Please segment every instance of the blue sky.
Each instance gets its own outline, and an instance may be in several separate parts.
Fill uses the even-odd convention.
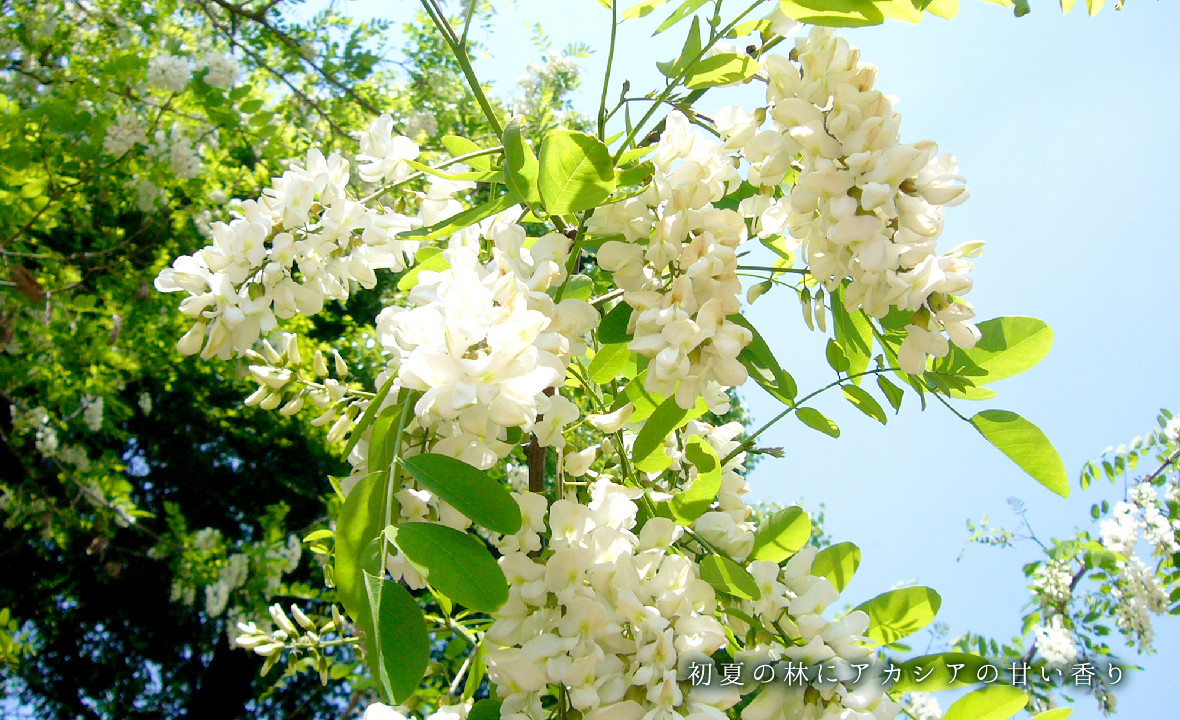
[[[965,414],[993,406],[1016,411],[1038,424],[1056,444],[1073,479],[1084,461],[1151,429],[1159,407],[1179,409],[1177,269],[1180,263],[1175,219],[1180,137],[1174,130],[1180,107],[1175,85],[1180,5],[1156,0],[1129,0],[1123,12],[1108,8],[1092,19],[1078,8],[1063,18],[1055,2],[1033,2],[1033,14],[1017,20],[1008,9],[973,0],[964,0],[959,18],[847,31],[867,61],[880,66],[879,89],[900,98],[903,141],[930,139],[957,156],[973,193],[968,203],[948,210],[944,246],[981,239],[989,243],[976,265],[971,299],[980,318],[1027,314],[1046,320],[1056,332],[1054,350],[1033,372],[997,384],[998,397],[983,403],[959,402]],[[752,498],[826,504],[826,529],[834,539],[854,541],[865,551],[862,567],[845,596],[857,603],[904,581],[933,586],[943,595],[942,619],[955,633],[971,629],[1005,638],[1019,632],[1019,613],[1028,596],[1019,567],[1039,552],[1031,542],[1006,551],[974,546],[957,562],[966,534],[964,520],[990,514],[994,524],[1017,528],[1006,499],[1023,498],[1031,525],[1042,539],[1071,534],[1073,526],[1088,523],[1091,502],[1121,498],[1123,488],[1104,485],[1062,501],[1025,476],[970,428],[940,408],[920,413],[912,395],[885,428],[860,415],[837,395],[816,401],[844,430],[838,441],[814,433],[790,417],[763,436],[765,444],[786,448],[785,459],[763,461],[751,478]],[[522,22],[539,21],[557,49],[577,40],[598,49],[587,61],[578,108],[590,115],[596,110],[609,29],[609,13],[594,0],[499,3],[493,33],[480,38],[495,55],[480,59],[476,69],[505,96],[536,54]],[[758,300],[748,314],[805,392],[833,379],[822,358],[824,338],[805,329],[792,299],[773,293]],[[661,85],[654,63],[676,56],[686,27],[649,38],[664,11],[622,27],[612,97],[625,77],[636,91]],[[1138,659],[1147,670],[1119,692],[1121,717],[1158,718],[1158,688],[1180,664],[1180,623],[1166,616],[1156,620],[1158,655]],[[337,5],[352,15],[408,18],[418,3],[356,0]],[[756,105],[762,97],[758,87],[709,92],[699,108],[707,114],[726,104]],[[774,402],[752,390],[747,395],[756,420],[767,420],[777,412]],[[1072,716],[1079,720],[1101,717],[1087,698]]]

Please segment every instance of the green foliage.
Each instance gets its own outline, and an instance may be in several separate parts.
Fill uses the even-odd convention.
[[[484,544],[467,534],[444,525],[422,522],[412,522],[399,524],[394,530],[387,531],[397,546],[420,571],[434,589],[458,603],[474,610],[491,612],[507,601],[508,589],[504,574]]]
[[[795,553],[807,543],[811,535],[811,522],[806,513],[799,506],[792,506],[778,511],[771,515],[760,524],[755,534],[755,541],[751,555],[752,559],[780,563]]]
[[[970,421],[985,438],[1041,484],[1062,497],[1069,497],[1068,478],[1062,460],[1042,431],[1030,422],[1012,412],[1000,410],[987,410],[974,415]]]
[[[550,214],[561,215],[588,210],[600,205],[615,189],[614,170],[609,150],[600,140],[588,134],[565,130],[555,130],[546,135],[541,146],[537,183],[543,206]]]
[[[870,626],[867,636],[884,644],[891,644],[920,630],[932,622],[941,605],[941,597],[933,590],[926,587],[909,587],[887,592],[861,604],[855,609],[865,612],[870,617]]]
[[[413,456],[403,461],[405,469],[417,482],[477,524],[499,533],[512,534],[520,530],[521,520],[519,507],[506,488],[483,472],[455,458],[432,453],[427,453]]]
[[[944,720],[1008,720],[1023,709],[1028,700],[1027,694],[1018,688],[1001,685],[989,685],[966,695],[951,705],[944,716]]]
[[[816,555],[813,561],[811,569],[812,574],[829,580],[837,590],[842,591],[847,585],[859,566],[861,559],[861,551],[855,544],[848,542],[843,542],[821,549]]]

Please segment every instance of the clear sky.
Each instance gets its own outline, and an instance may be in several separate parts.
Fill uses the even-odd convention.
[[[964,0],[959,18],[847,31],[867,61],[880,66],[879,89],[900,98],[903,141],[930,139],[957,156],[973,193],[967,204],[950,209],[942,241],[947,248],[972,239],[989,243],[977,264],[971,299],[980,318],[1026,314],[1044,319],[1055,329],[1055,348],[1043,364],[1025,375],[996,384],[1000,396],[984,403],[959,402],[966,415],[992,406],[1017,411],[1039,425],[1056,444],[1073,479],[1084,461],[1151,429],[1160,406],[1180,410],[1180,374],[1176,373],[1180,312],[1176,281],[1180,258],[1175,218],[1180,155],[1177,33],[1180,5],[1164,0],[1130,0],[1119,13],[1109,7],[1092,19],[1080,7],[1064,18],[1055,2],[1033,1],[1033,14],[1017,20],[1008,9],[974,0]],[[971,629],[1005,638],[1019,632],[1019,612],[1029,596],[1019,567],[1039,555],[1032,542],[1007,551],[973,546],[959,562],[967,519],[990,515],[994,523],[1018,529],[1006,499],[1014,495],[1027,502],[1031,526],[1041,538],[1072,534],[1073,526],[1088,523],[1090,502],[1121,498],[1123,487],[1099,486],[1065,501],[1041,488],[962,422],[940,408],[921,413],[911,395],[886,428],[866,419],[836,395],[816,401],[844,430],[839,441],[820,436],[790,417],[763,437],[766,444],[786,448],[784,460],[764,459],[751,478],[752,498],[827,505],[826,529],[834,539],[855,541],[864,551],[864,564],[845,596],[857,603],[904,581],[930,585],[943,595],[941,618],[956,633]],[[580,40],[598,51],[583,63],[585,84],[577,106],[590,115],[596,110],[608,38],[610,14],[594,0],[501,3],[491,36],[480,37],[495,56],[481,59],[476,69],[507,96],[527,62],[538,60],[522,22],[539,21],[557,48]],[[758,301],[748,313],[804,393],[833,379],[822,358],[823,337],[807,331],[791,298],[773,293]],[[1165,616],[1156,620],[1158,655],[1138,659],[1147,670],[1118,693],[1120,716],[1128,718],[1162,718],[1156,700],[1180,663],[1180,622]],[[666,11],[623,25],[614,80],[631,79],[633,91],[657,87],[656,61],[676,56],[686,26],[649,38]],[[338,6],[353,15],[408,18],[418,3],[353,0]],[[724,104],[760,102],[759,87],[709,92],[699,109],[707,114]],[[746,394],[756,419],[765,421],[778,411],[773,402],[752,390]],[[1101,717],[1087,698],[1072,716],[1078,720]]]

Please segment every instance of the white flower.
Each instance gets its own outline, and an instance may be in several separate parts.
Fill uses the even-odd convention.
[[[183,91],[191,78],[191,69],[187,60],[183,57],[162,52],[149,60],[147,72],[147,80],[149,84],[173,92]]]
[[[237,82],[241,74],[242,69],[238,60],[228,53],[214,53],[204,60],[204,66],[207,71],[204,77],[205,82],[213,87],[224,89],[232,88]]]
[[[103,143],[104,150],[111,155],[120,156],[130,151],[138,144],[146,144],[147,140],[145,123],[139,116],[133,113],[119,113],[114,120],[107,128]]]
[[[362,716],[362,720],[406,720],[405,716],[382,703],[373,703],[366,708]]]
[[[95,396],[85,395],[80,401],[84,421],[88,428],[92,432],[97,432],[101,430],[103,422],[104,406],[104,398],[100,396]]]
[[[1050,666],[1063,666],[1075,660],[1078,653],[1078,649],[1071,632],[1063,626],[1063,618],[1059,615],[1054,615],[1047,624],[1038,625],[1034,631],[1037,650]]]
[[[396,182],[404,179],[413,171],[405,161],[417,159],[420,149],[410,138],[402,136],[393,136],[393,120],[391,115],[382,115],[371,123],[367,132],[360,139],[360,153],[357,157],[358,163],[358,174],[365,182]]]

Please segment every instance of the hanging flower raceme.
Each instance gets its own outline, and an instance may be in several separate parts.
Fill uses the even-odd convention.
[[[750,164],[749,183],[768,188],[778,186],[792,172],[796,173],[788,194],[776,199],[767,193],[743,201],[743,211],[754,217],[759,236],[783,235],[786,250],[800,250],[811,274],[828,293],[842,289],[842,301],[848,310],[864,309],[872,317],[882,318],[894,308],[914,313],[898,358],[904,371],[921,374],[927,356],[943,357],[949,350],[944,331],[957,346],[970,349],[979,338],[972,306],[958,297],[971,289],[969,258],[978,255],[982,243],[967,244],[938,255],[935,245],[943,227],[943,208],[965,202],[969,194],[952,155],[938,155],[935,143],[902,144],[899,140],[899,117],[890,98],[875,89],[877,68],[859,62],[859,51],[828,29],[816,28],[806,37],[797,39],[793,55],[798,63],[777,54],[763,57],[768,76],[767,107],[753,112],[740,108],[724,108],[716,117],[725,146],[739,152]]]
[[[158,291],[188,293],[179,309],[196,322],[177,346],[182,353],[227,359],[248,349],[280,319],[319,313],[327,300],[346,301],[354,283],[369,290],[376,286],[376,269],[404,270],[418,243],[397,238],[421,222],[383,207],[367,205],[350,198],[346,189],[350,173],[349,161],[334,153],[325,158],[319,150],[311,150],[304,165],[294,164],[257,199],[242,202],[234,220],[212,224],[213,244],[192,255],[180,257],[155,280]],[[369,147],[369,151],[388,150],[396,153],[387,172],[399,176],[409,155],[402,144]],[[382,127],[386,115],[373,124]]]
[[[628,329],[634,334],[627,348],[653,360],[646,375],[645,390],[675,397],[682,408],[692,407],[698,396],[721,394],[721,388],[743,384],[748,373],[736,357],[752,338],[750,331],[728,319],[740,311],[741,284],[736,274],[738,247],[748,238],[746,224],[738,212],[712,206],[741,182],[733,163],[720,146],[691,128],[682,113],[674,112],[666,119],[666,128],[655,150],[655,173],[651,186],[639,197],[602,208],[591,217],[587,230],[602,236],[622,235],[625,239],[605,241],[598,253],[598,263],[613,274],[625,300],[633,309]]]

